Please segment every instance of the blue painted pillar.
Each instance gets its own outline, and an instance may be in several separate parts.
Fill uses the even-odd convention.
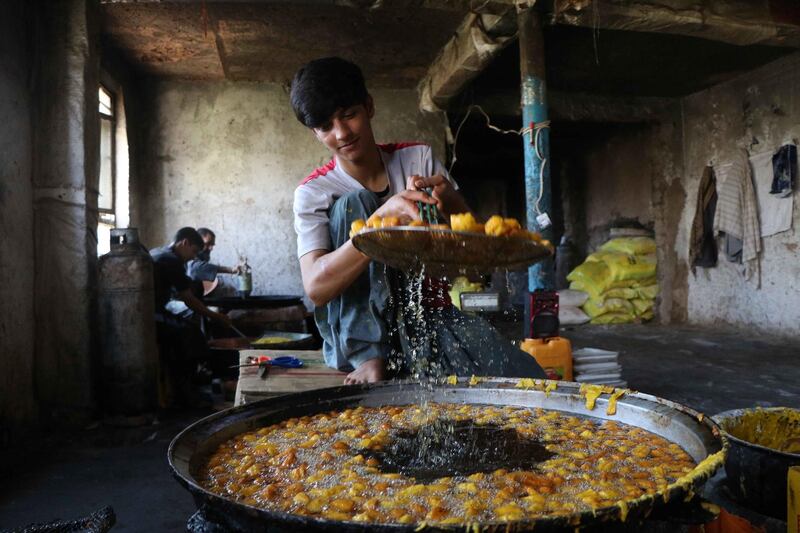
[[[531,7],[520,9],[518,15],[521,79],[521,97],[523,128],[547,123],[548,117],[544,56],[544,44],[540,14]],[[525,183],[528,229],[540,232],[546,240],[553,241],[552,224],[543,229],[537,221],[540,214],[551,216],[551,188],[549,154],[549,126],[533,130],[522,138],[525,162]],[[529,292],[538,289],[555,289],[553,258],[529,267]]]

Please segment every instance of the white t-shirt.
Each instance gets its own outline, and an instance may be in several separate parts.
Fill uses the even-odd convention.
[[[344,171],[334,158],[324,166],[317,169],[305,179],[296,190],[294,196],[294,224],[297,235],[297,252],[299,257],[315,250],[332,250],[328,213],[330,208],[337,199],[353,191],[364,189],[363,185]],[[379,150],[387,173],[390,190],[387,199],[406,188],[406,179],[413,175],[428,176],[442,174],[457,186],[441,163],[433,157],[431,146],[421,143],[378,144]]]

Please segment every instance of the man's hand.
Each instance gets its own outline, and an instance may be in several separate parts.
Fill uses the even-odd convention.
[[[410,190],[417,190],[427,188],[433,188],[432,196],[440,212],[447,216],[453,214],[471,212],[463,198],[453,186],[451,182],[441,174],[432,176],[424,177],[417,175],[410,176],[407,180],[407,188]]]
[[[437,200],[418,190],[407,189],[394,195],[373,213],[381,217],[393,216],[399,218],[401,223],[405,224],[411,220],[419,218],[419,211],[416,202],[421,202],[429,204],[436,204]]]
[[[230,319],[227,315],[213,311],[210,309],[192,293],[190,289],[185,289],[177,293],[177,298],[183,301],[189,308],[197,313],[201,314],[226,326],[231,327],[232,323]]]
[[[233,324],[230,318],[226,314],[215,312],[211,312],[214,313],[210,317],[214,320],[227,327],[231,328]]]

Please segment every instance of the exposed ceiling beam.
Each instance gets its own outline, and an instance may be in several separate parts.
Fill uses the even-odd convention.
[[[555,0],[553,11],[553,21],[558,24],[595,28],[674,34],[714,40],[737,45],[752,45],[757,44],[800,48],[800,2],[787,2],[783,0],[754,1],[750,0],[729,0],[722,2],[714,0]]]
[[[419,106],[424,111],[439,111],[445,109],[450,99],[461,91],[466,84],[477,76],[507,44],[512,41],[516,34],[516,10],[512,3],[507,3],[504,12],[493,14],[485,14],[471,13],[464,19],[454,35],[445,45],[431,64],[426,75],[421,81],[418,88],[420,99]]]
[[[668,98],[644,97],[617,97],[577,93],[550,92],[548,95],[549,115],[552,121],[584,122],[636,123],[657,121],[662,117],[664,112],[673,100]]]
[[[653,122],[660,120],[670,104],[676,101],[669,98],[647,97],[626,97],[606,96],[581,93],[569,93],[550,91],[548,95],[549,116],[552,121],[578,122],[631,123]],[[519,92],[509,92],[482,96],[479,106],[491,117],[515,117],[521,115]],[[448,110],[454,113],[461,114],[467,112],[468,106]]]
[[[100,0],[100,4],[211,4],[215,3],[268,4],[289,4],[294,5],[301,4],[323,6],[337,6],[373,10],[378,10],[385,7],[414,9],[412,8],[442,10],[460,12],[468,12],[495,14],[505,12],[514,0]]]

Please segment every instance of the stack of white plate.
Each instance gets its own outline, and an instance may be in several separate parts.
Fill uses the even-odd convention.
[[[582,348],[573,351],[573,365],[574,381],[582,383],[608,385],[618,387],[626,387],[627,383],[622,379],[621,372],[621,367],[618,361],[618,352],[605,350],[594,348]]]

